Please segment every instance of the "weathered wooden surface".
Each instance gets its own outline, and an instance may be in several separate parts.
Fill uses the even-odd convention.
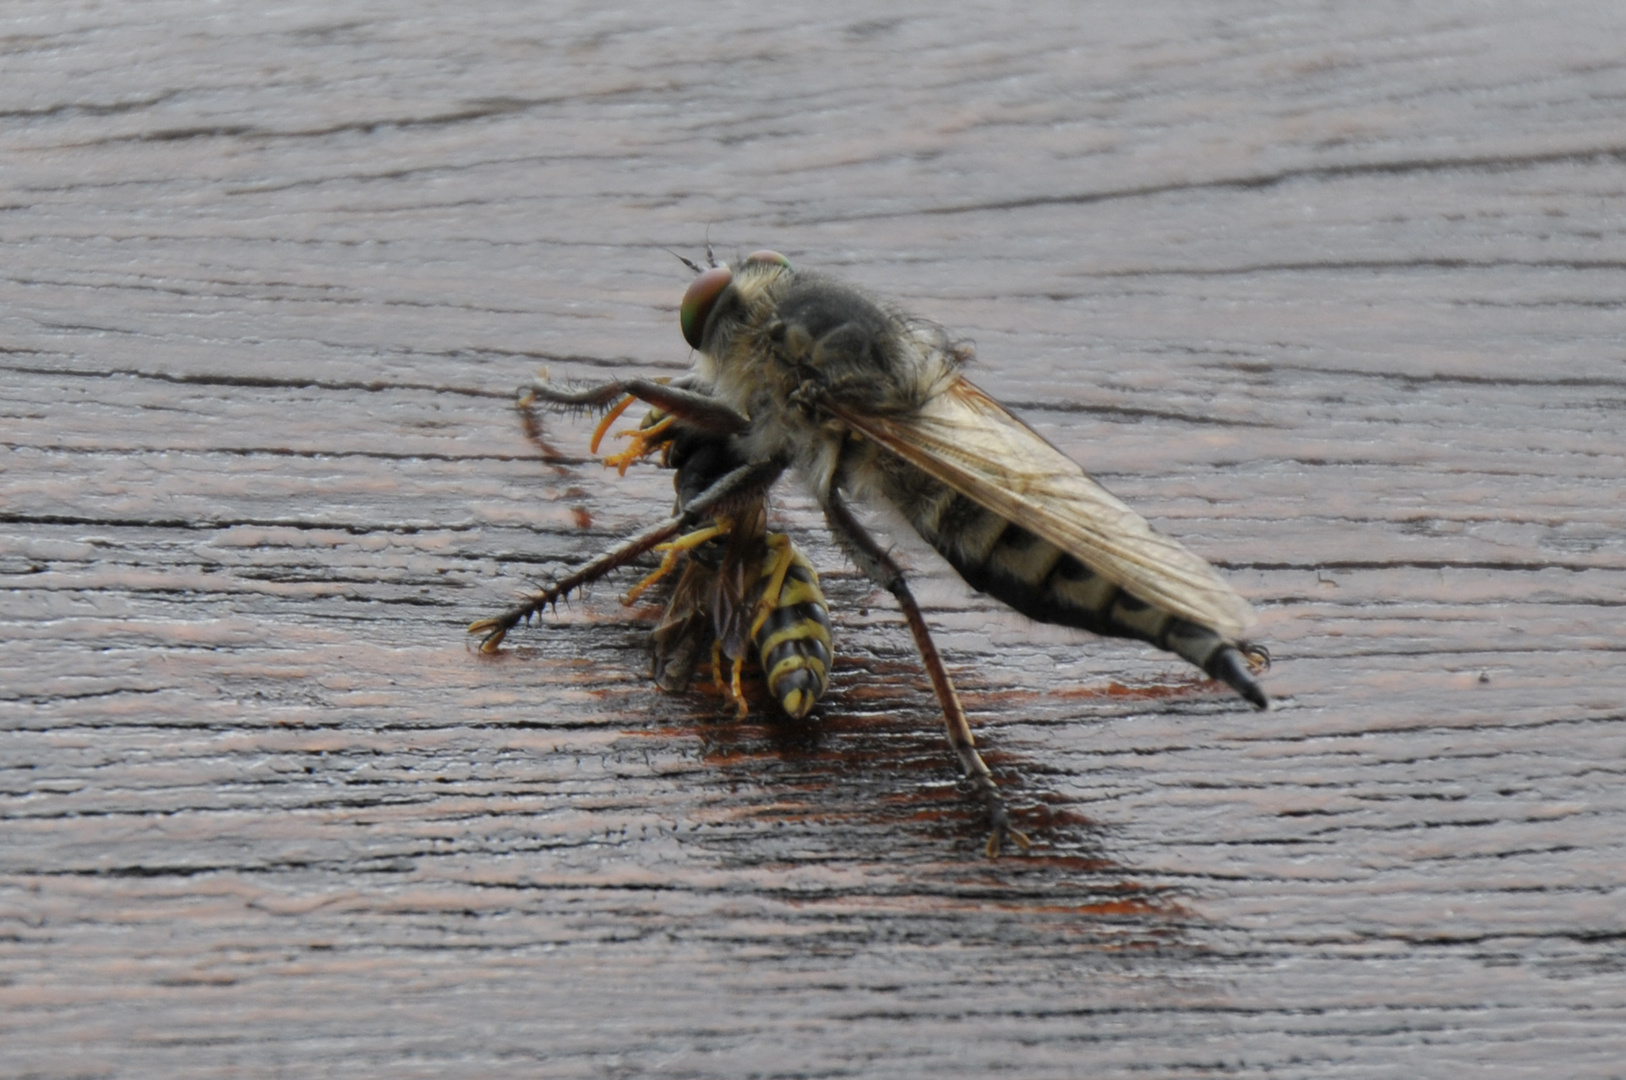
[[[1185,1076],[1626,1076],[1626,737],[1621,613],[1626,574],[1626,263],[1622,233],[1626,7],[1513,3],[1008,5],[649,5],[631,13],[521,4],[99,5],[13,0],[0,39],[0,569],[6,589],[0,662],[0,1073],[9,1076]],[[842,657],[828,704],[807,726],[729,720],[715,697],[661,695],[644,676],[648,608],[624,611],[606,586],[490,661],[466,648],[463,625],[661,512],[670,488],[653,468],[616,482],[587,460],[582,423],[550,428],[551,465],[516,423],[511,389],[540,364],[568,376],[684,366],[674,309],[688,274],[662,247],[695,254],[707,236],[726,253],[766,245],[856,279],[977,340],[981,380],[1149,516],[1216,561],[1260,608],[1284,708],[1258,716],[1157,653],[1025,624],[970,595],[916,545],[905,547],[993,762],[1038,848],[988,863],[899,618],[831,550],[805,498],[786,490],[781,519],[827,570]]]

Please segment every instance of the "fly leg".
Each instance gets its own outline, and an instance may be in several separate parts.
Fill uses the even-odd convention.
[[[468,633],[483,635],[479,650],[485,653],[495,653],[510,630],[521,621],[528,621],[534,615],[563,598],[571,592],[600,578],[628,563],[657,545],[674,537],[686,527],[685,515],[676,515],[591,560],[573,572],[558,580],[496,617],[478,620],[468,627]]]
[[[519,390],[519,407],[528,417],[534,405],[555,410],[605,410],[592,435],[589,448],[595,455],[613,423],[639,399],[655,407],[639,427],[617,433],[632,440],[627,449],[604,458],[606,466],[615,467],[623,477],[631,464],[671,444],[680,423],[687,430],[722,436],[737,434],[749,427],[747,419],[726,405],[703,393],[678,384],[640,378],[616,379],[596,386],[574,389],[560,388],[543,375]]]
[[[876,584],[892,593],[901,607],[943,712],[948,740],[964,773],[985,802],[993,829],[985,848],[988,857],[997,858],[1008,838],[1025,850],[1032,845],[1027,837],[1011,826],[1007,809],[991,773],[977,751],[970,725],[920,610],[909,589],[901,568],[862,526],[835,490],[827,493],[824,508],[828,525],[859,568]]]
[[[604,409],[619,405],[623,409],[631,402],[620,402],[624,397],[641,400],[701,431],[724,436],[742,433],[749,427],[748,419],[724,403],[703,392],[676,385],[643,378],[617,379],[597,386],[574,390],[561,388],[545,378],[539,378],[520,390],[522,405],[539,405],[559,410],[583,409],[588,410]]]
[[[683,511],[648,529],[594,559],[496,617],[477,621],[468,628],[469,633],[482,635],[481,652],[495,653],[508,632],[522,620],[527,620],[572,591],[597,580],[703,520],[762,499],[786,466],[779,460],[770,460],[740,466],[730,471],[685,505]]]

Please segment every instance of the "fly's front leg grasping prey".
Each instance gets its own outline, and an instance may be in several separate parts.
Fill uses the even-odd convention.
[[[591,447],[595,452],[605,426],[635,400],[641,400],[701,431],[720,436],[740,434],[749,427],[749,420],[734,409],[711,396],[674,383],[641,378],[617,379],[596,386],[573,390],[557,386],[545,378],[539,378],[520,390],[522,404],[537,403],[559,411],[578,409],[611,409],[595,436]]]
[[[783,461],[772,460],[740,464],[714,481],[669,518],[594,559],[494,618],[480,620],[469,626],[469,633],[482,635],[481,651],[496,652],[509,630],[575,590],[601,578],[661,544],[691,529],[698,521],[728,513],[733,508],[759,502],[785,468]],[[700,393],[647,380],[619,380],[581,391],[562,390],[540,380],[524,391],[526,399],[564,408],[601,407],[628,395],[645,400],[700,429],[731,433],[745,427],[744,417]]]

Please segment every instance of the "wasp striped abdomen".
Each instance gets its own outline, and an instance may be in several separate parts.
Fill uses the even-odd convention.
[[[763,560],[761,574],[764,589],[772,589],[782,561],[789,560],[782,573],[782,583],[752,635],[768,688],[787,715],[794,719],[806,718],[827,688],[832,655],[832,639],[828,609],[812,564],[783,534],[767,534],[768,556]]]

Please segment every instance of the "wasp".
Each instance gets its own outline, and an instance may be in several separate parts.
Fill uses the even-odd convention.
[[[749,712],[740,681],[748,651],[753,650],[771,694],[790,718],[805,719],[827,689],[833,649],[828,608],[814,566],[788,536],[766,530],[767,502],[763,491],[754,499],[740,499],[684,535],[652,547],[663,555],[660,565],[620,598],[627,606],[681,563],[682,569],[661,621],[651,636],[652,677],[663,690],[685,691],[709,645],[714,680],[735,703],[742,718]],[[630,449],[604,459],[624,475],[630,463],[659,452],[662,465],[674,469],[675,513],[680,515],[720,477],[743,465],[728,442],[659,409],[650,409],[638,428],[620,433],[635,439]],[[494,651],[517,620],[505,617],[475,622],[470,631],[484,634],[483,651]],[[603,575],[626,560],[617,558],[547,593],[550,602]],[[589,450],[595,454],[609,426],[638,398],[628,394],[607,411],[594,433]],[[534,388],[521,390],[521,410],[538,403]],[[722,676],[722,659],[731,660],[732,678]]]
[[[753,650],[771,694],[788,717],[801,720],[809,715],[828,687],[832,650],[830,616],[813,565],[785,534],[769,533],[741,542],[728,532],[720,550],[695,551],[684,568],[661,621],[651,636],[653,678],[662,689],[681,692],[689,685],[701,654],[710,645],[713,679],[735,703],[742,719],[749,710],[740,685],[747,649]],[[715,523],[673,543],[697,540],[713,546]],[[732,661],[732,677],[724,680],[722,659]],[[756,577],[742,595],[734,585]],[[738,617],[743,612],[754,613],[749,623]],[[731,563],[745,572],[736,575]]]
[[[732,264],[699,265],[680,305],[680,328],[696,356],[690,373],[669,383],[631,377],[576,391],[539,380],[527,390],[535,402],[556,408],[610,408],[626,398],[642,400],[711,446],[716,464],[691,475],[709,482],[680,499],[675,513],[498,616],[472,625],[486,650],[495,649],[509,629],[565,594],[680,536],[694,536],[698,522],[728,522],[765,504],[770,487],[789,469],[799,474],[817,499],[832,535],[862,573],[897,599],[943,712],[948,739],[963,772],[983,799],[992,827],[986,853],[997,857],[1007,839],[1026,847],[976,746],[967,717],[900,565],[854,514],[849,498],[888,502],[969,584],[1036,620],[1141,640],[1181,656],[1264,710],[1271,701],[1254,676],[1269,663],[1268,653],[1242,636],[1255,619],[1252,609],[1207,562],[1153,528],[1076,464],[963,375],[971,345],[833,276],[796,269],[781,253],[759,250]]]
[[[714,681],[731,697],[743,719],[748,709],[741,687],[741,674],[748,652],[754,652],[771,695],[791,719],[806,718],[827,689],[833,649],[829,613],[815,567],[787,535],[766,530],[766,498],[717,515],[685,535],[655,547],[664,554],[660,565],[622,597],[628,604],[686,559],[665,612],[651,639],[653,678],[664,690],[686,690],[702,654],[709,645]],[[607,460],[624,471],[630,461],[660,451],[662,464],[675,470],[676,514],[723,475],[742,464],[726,441],[687,426],[658,409],[651,409],[637,430],[624,433],[636,437],[633,447]],[[724,680],[722,659],[731,660],[732,678]],[[628,397],[605,420],[636,399]]]

